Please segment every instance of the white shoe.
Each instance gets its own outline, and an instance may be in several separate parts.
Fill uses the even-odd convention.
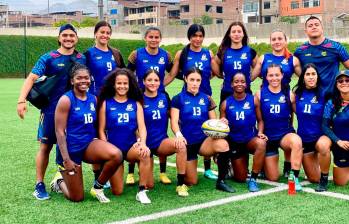
[[[63,180],[63,178],[60,172],[58,170],[54,177],[52,181],[50,183],[51,191],[54,192],[58,193],[62,193],[62,191],[59,186],[58,182]]]
[[[93,197],[97,198],[99,202],[104,203],[109,203],[110,201],[104,194],[103,189],[95,189],[93,186],[90,191],[90,193]]]
[[[151,201],[148,197],[146,193],[149,190],[141,190],[143,191],[139,191],[136,196],[136,200],[142,203],[143,204],[150,204],[151,202]]]

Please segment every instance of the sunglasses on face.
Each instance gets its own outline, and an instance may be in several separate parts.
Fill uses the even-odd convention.
[[[349,78],[342,78],[344,79],[339,79],[338,78],[337,83],[341,84],[345,83],[348,84],[349,82]]]

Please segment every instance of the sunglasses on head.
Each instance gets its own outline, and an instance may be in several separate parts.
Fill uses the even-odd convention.
[[[338,83],[340,84],[345,83],[349,83],[349,78],[340,78],[342,79],[338,79],[337,82]]]

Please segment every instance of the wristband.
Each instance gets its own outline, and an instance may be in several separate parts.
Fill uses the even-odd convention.
[[[175,134],[175,135],[178,139],[178,137],[183,137],[183,134],[179,131],[178,130]]]

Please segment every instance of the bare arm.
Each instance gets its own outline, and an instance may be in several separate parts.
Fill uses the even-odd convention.
[[[220,118],[226,118],[226,100],[225,100],[221,103],[220,110]]]
[[[177,52],[174,59],[172,68],[170,72],[165,76],[164,81],[164,85],[166,86],[172,82],[175,78],[179,71],[179,62],[181,51],[181,50]]]
[[[220,70],[220,66],[222,62],[221,61],[217,55],[216,55],[211,63],[212,63],[213,67],[212,65],[213,74],[219,78],[223,78],[222,70],[221,72]]]
[[[260,56],[257,60],[254,68],[251,75],[251,81],[253,81],[258,77],[261,75],[261,71],[262,65],[264,59],[264,55],[263,55],[261,56]]]
[[[98,130],[99,138],[102,140],[107,141],[106,132],[105,134],[106,122],[106,101],[104,101],[99,111],[98,116]]]
[[[301,74],[302,70],[299,59],[297,57],[293,56],[293,60],[294,70],[295,74],[299,77]]]
[[[17,103],[17,112],[18,116],[22,119],[24,119],[25,114],[27,110],[26,98],[32,87],[34,83],[39,77],[38,75],[31,73],[30,73],[26,79],[21,89],[19,97]]]
[[[346,61],[341,63],[343,64],[345,68],[349,69],[349,60]]]
[[[142,106],[138,101],[137,103],[137,119],[138,131],[141,144],[142,143],[146,144],[147,131],[146,128],[144,118],[144,114]]]
[[[264,122],[262,118],[262,115],[260,105],[260,91],[257,91],[254,97],[255,110],[257,122],[258,133],[258,137],[267,141],[268,140],[267,136],[264,135]]]

